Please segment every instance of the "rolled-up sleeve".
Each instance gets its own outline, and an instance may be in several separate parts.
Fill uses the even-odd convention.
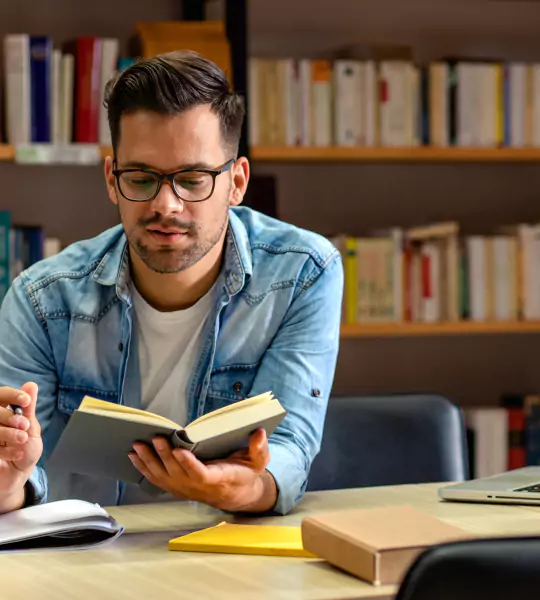
[[[36,298],[27,294],[24,285],[24,274],[15,279],[7,293],[0,310],[0,385],[18,389],[27,382],[35,382],[38,386],[38,400],[36,410],[36,414],[43,432],[47,427],[56,404],[58,384],[58,377],[49,336],[44,321],[38,316],[39,310]],[[26,504],[37,504],[47,501],[47,478],[44,469],[37,465],[26,484]]]
[[[303,495],[312,462],[320,449],[327,405],[332,387],[338,353],[344,276],[341,258],[336,250],[324,268],[314,267],[298,294],[292,302],[278,331],[262,360],[252,388],[253,394],[271,390],[287,411],[287,415],[268,440],[271,458],[267,469],[275,480],[278,490],[278,498],[274,511],[284,515],[293,508]]]

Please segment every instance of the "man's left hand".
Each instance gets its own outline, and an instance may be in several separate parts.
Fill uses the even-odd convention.
[[[157,455],[145,443],[135,443],[133,447],[135,452],[128,454],[134,465],[149,482],[178,498],[202,502],[219,509],[234,512],[264,512],[273,508],[277,498],[277,489],[274,479],[266,469],[270,456],[266,432],[260,428],[251,435],[248,448],[236,452],[226,459],[204,463],[200,461],[190,452],[184,449],[173,449],[165,438],[154,438],[153,443]]]

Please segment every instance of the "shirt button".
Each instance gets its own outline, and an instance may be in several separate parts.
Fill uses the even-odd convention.
[[[241,392],[243,387],[242,383],[238,381],[233,384],[233,390],[236,392],[234,393],[239,393]]]
[[[321,395],[321,393],[319,389],[313,389],[312,392],[312,396],[316,397],[320,397]]]
[[[124,347],[123,343],[121,341],[118,346],[118,350],[121,352],[123,351]]]

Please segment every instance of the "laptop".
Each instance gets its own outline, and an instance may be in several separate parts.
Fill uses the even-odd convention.
[[[438,490],[440,498],[453,501],[518,504],[540,505],[540,466],[530,466],[487,477],[470,480],[442,487]]]

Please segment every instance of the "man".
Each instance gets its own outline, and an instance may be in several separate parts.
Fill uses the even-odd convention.
[[[111,480],[49,470],[46,463],[69,418],[85,395],[147,409],[182,423],[243,398],[271,390],[289,413],[268,441],[262,429],[251,435],[249,447],[224,460],[203,464],[187,451],[171,449],[167,441],[156,439],[153,448],[135,443],[130,458],[142,475],[165,492],[164,497],[198,501],[225,510],[287,513],[303,494],[312,460],[318,451],[337,357],[343,280],[342,264],[337,250],[324,238],[239,206],[249,181],[249,161],[236,156],[244,111],[241,98],[230,91],[224,74],[212,63],[193,53],[179,52],[137,62],[109,85],[107,105],[115,158],[106,158],[104,169],[109,198],[118,206],[121,224],[90,240],[75,243],[57,256],[34,265],[14,281],[2,305],[0,321],[0,411],[0,513],[52,499],[76,497],[106,505],[149,500],[138,487]],[[12,412],[13,406],[23,407],[23,416]]]

